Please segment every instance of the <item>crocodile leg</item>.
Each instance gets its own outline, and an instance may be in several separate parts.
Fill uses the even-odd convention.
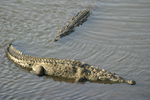
[[[35,75],[42,76],[44,74],[44,70],[43,66],[37,64],[32,66],[32,71],[29,72],[35,74],[37,74]]]

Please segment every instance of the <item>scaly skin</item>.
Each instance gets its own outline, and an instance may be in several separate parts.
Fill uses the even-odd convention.
[[[64,26],[58,31],[56,36],[54,40],[53,38],[53,42],[57,41],[58,39],[64,36],[68,35],[72,32],[74,31],[74,27],[81,25],[85,22],[90,14],[90,10],[86,9],[82,11],[81,11],[77,14],[74,16],[69,20],[68,21],[65,25],[66,26]]]
[[[29,55],[25,55],[21,52],[15,49],[12,44],[9,44],[7,48],[5,50],[9,58],[19,65],[30,69],[33,70],[30,72],[40,76],[45,74],[46,75],[50,75],[62,77],[74,79],[76,79],[76,82],[81,82],[85,80],[100,82],[107,81],[113,83],[127,83],[131,85],[135,85],[136,84],[135,81],[131,80],[125,80],[125,79],[120,77],[114,73],[104,70],[105,69],[100,70],[98,67],[94,68],[94,67],[87,64],[85,64],[82,62],[77,61],[73,60],[68,60],[64,59],[64,60],[53,58],[45,58],[33,57]]]

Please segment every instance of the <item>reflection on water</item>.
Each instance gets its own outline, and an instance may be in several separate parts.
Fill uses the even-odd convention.
[[[75,83],[75,80],[73,79],[64,78],[55,76],[45,76],[44,80],[45,79],[54,79],[52,80],[62,82],[71,83]]]
[[[65,78],[54,76],[45,76],[44,79],[53,79],[53,81],[56,81],[70,83],[75,83],[75,79],[71,79]],[[88,82],[93,83],[106,84],[117,84],[119,82],[115,82],[103,81],[98,81],[100,82],[94,81],[90,81]],[[86,80],[82,82],[77,82],[80,84],[86,84],[84,83],[88,80]]]
[[[134,0],[112,0],[114,1],[106,0],[68,0],[63,1],[59,0],[43,0],[42,2],[39,0],[1,0],[0,3],[0,82],[0,99],[48,99],[104,99],[113,100],[120,99],[118,100],[134,99],[147,100],[150,98],[149,94],[150,84],[149,82],[150,78],[150,72],[149,68],[150,64],[150,33],[150,5],[150,0],[140,0],[142,1]],[[25,54],[29,54],[36,57],[49,57],[65,59],[78,60],[86,63],[115,73],[127,79],[131,79],[135,80],[137,84],[133,86],[126,84],[104,84],[85,82],[85,84],[79,84],[73,83],[72,85],[73,80],[61,79],[54,77],[47,76],[39,77],[29,73],[8,60],[4,50],[7,44],[11,43],[12,41],[16,48]],[[92,8],[92,14],[84,24],[76,28],[76,31],[69,35],[60,39],[57,43],[52,43],[50,42],[55,36],[57,32],[69,18],[85,8]]]

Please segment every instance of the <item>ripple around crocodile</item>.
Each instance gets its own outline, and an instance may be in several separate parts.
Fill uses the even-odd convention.
[[[107,71],[103,69],[100,69],[97,67],[90,66],[89,64],[86,64],[83,62],[73,60],[52,58],[48,58],[34,57],[29,55],[25,55],[21,52],[15,49],[12,44],[9,44],[5,50],[7,55],[12,61],[21,66],[28,69],[31,69],[30,73],[33,73],[39,76],[46,75],[54,76],[59,77],[73,79],[75,79],[76,82],[84,82],[88,80],[89,81],[93,82],[97,82],[120,83],[127,83],[131,85],[135,85],[136,83],[135,81],[131,80],[126,80],[123,78],[119,76],[114,73]],[[73,31],[74,31],[74,27],[81,25],[84,21],[85,22],[90,14],[90,10],[87,9],[80,12],[69,20],[66,25],[59,30],[53,42],[57,41],[60,38],[69,34]]]

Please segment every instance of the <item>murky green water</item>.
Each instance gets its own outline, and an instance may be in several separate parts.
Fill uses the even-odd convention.
[[[0,2],[0,99],[3,100],[15,99],[19,100],[24,99],[33,99],[56,100],[60,99],[71,100],[79,99],[100,100],[150,100],[150,0],[98,0],[96,1],[90,0],[50,0],[2,0]],[[4,50],[9,43],[13,42],[14,46],[25,54],[29,54],[33,56],[44,57],[51,57],[65,59],[78,60],[87,63],[96,67],[103,68],[112,72],[114,72],[127,79],[135,80],[137,84],[133,86],[126,84],[103,84],[86,82],[85,84],[78,84],[74,83],[70,80],[62,79],[55,77],[39,77],[28,72],[8,60]],[[92,8],[92,14],[82,26],[76,28],[74,32],[55,43],[50,42],[55,36],[57,32],[69,18],[85,8]]]

